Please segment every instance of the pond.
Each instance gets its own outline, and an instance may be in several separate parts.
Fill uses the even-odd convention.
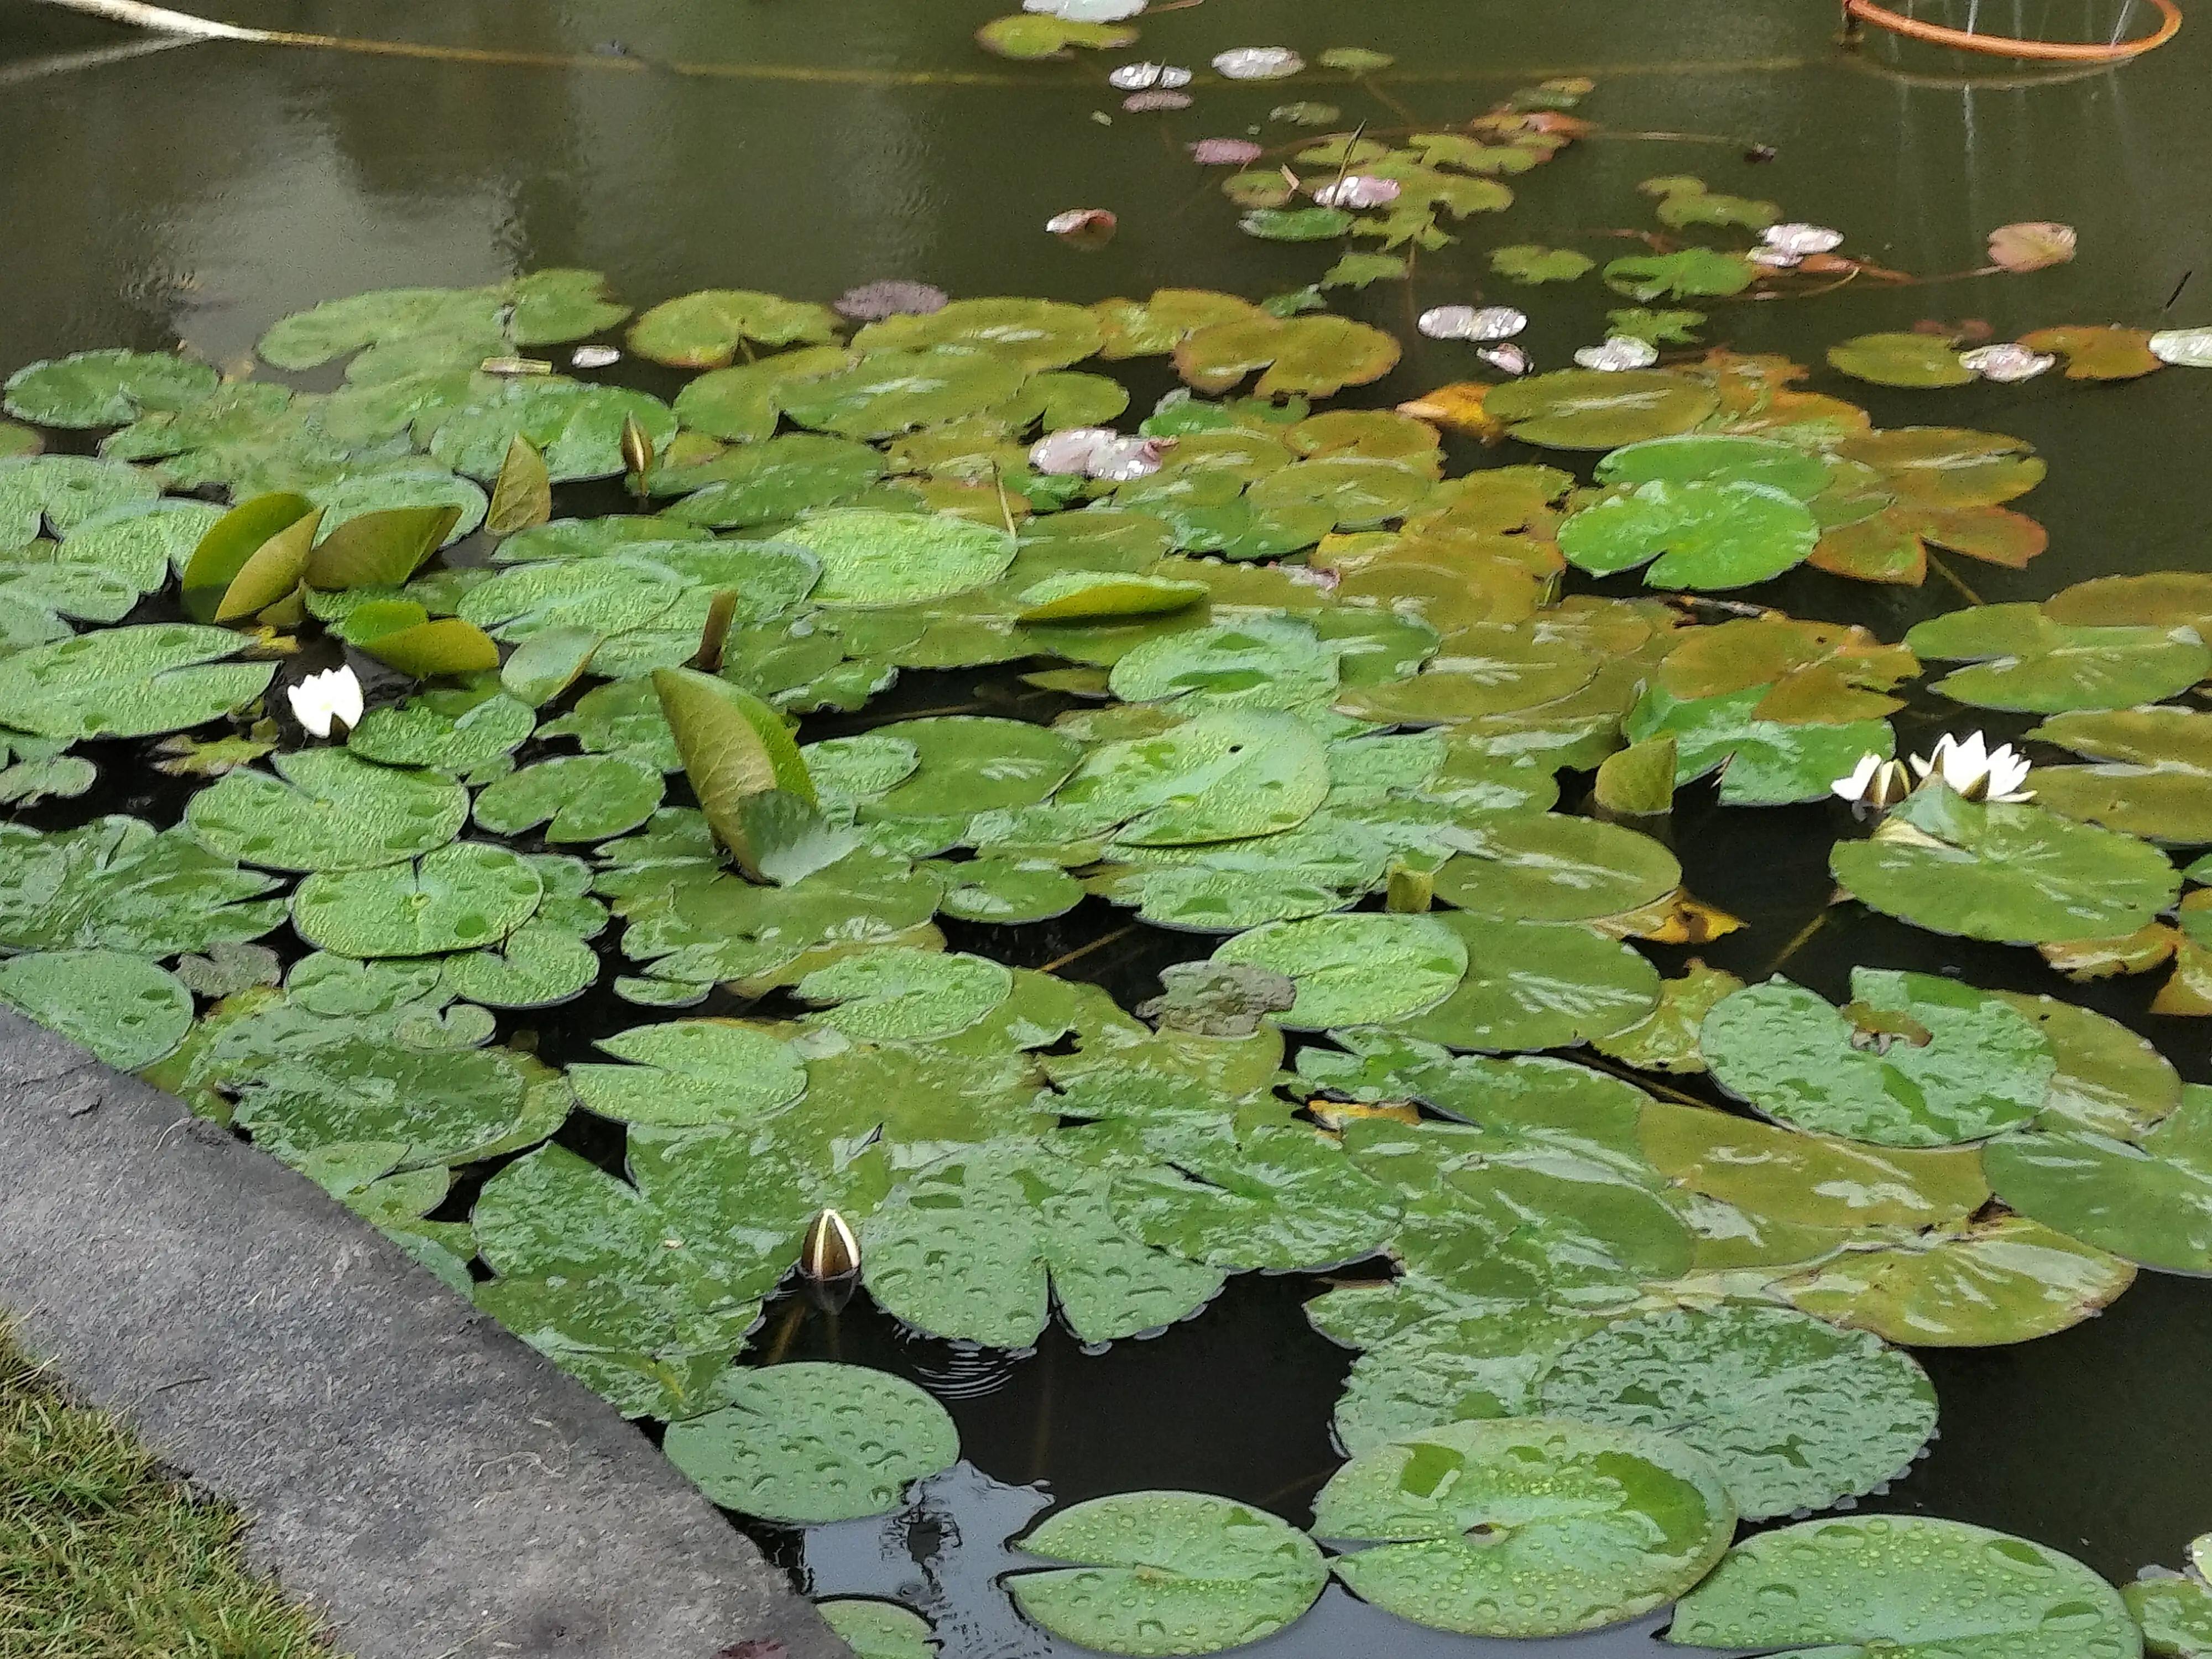
[[[2212,843],[2203,442],[2212,374],[2179,367],[2008,383],[1958,370],[1957,351],[2063,325],[2182,331],[2212,321],[2206,43],[2177,42],[2124,69],[2026,71],[1879,40],[1841,54],[1828,8],[1680,0],[1664,7],[1203,0],[1137,18],[1140,41],[1017,62],[978,48],[990,0],[737,0],[720,7],[238,4],[228,20],[422,50],[147,42],[84,18],[16,3],[0,39],[0,368],[126,346],[315,395],[346,379],[347,355],[374,340],[395,380],[597,339],[626,355],[579,378],[647,395],[658,492],[633,498],[615,458],[620,406],[571,429],[550,511],[566,520],[659,510],[650,556],[544,539],[526,557],[474,533],[407,592],[549,665],[515,733],[478,751],[452,734],[499,684],[390,714],[363,761],[280,725],[198,774],[152,769],[171,733],[341,661],[337,629],[374,705],[409,695],[374,603],[307,573],[306,612],[258,615],[303,651],[210,666],[196,637],[100,672],[239,676],[107,738],[70,676],[27,677],[26,654],[88,636],[210,619],[159,560],[118,609],[44,600],[27,570],[69,529],[0,471],[0,732],[25,767],[91,761],[99,779],[11,808],[0,994],[89,1032],[139,1028],[61,991],[37,961],[88,947],[172,964],[184,1025],[132,1060],[316,1176],[618,1400],[711,1493],[775,1483],[744,1467],[726,1398],[787,1429],[791,1403],[744,1394],[748,1366],[862,1365],[920,1385],[957,1430],[957,1463],[908,1393],[847,1403],[889,1415],[882,1465],[927,1477],[887,1510],[811,1526],[732,1514],[811,1595],[879,1598],[929,1620],[959,1659],[1040,1659],[1089,1650],[1024,1617],[1006,1576],[1043,1565],[1006,1547],[1048,1512],[1152,1490],[1214,1493],[1328,1539],[1431,1535],[1340,1485],[1328,1531],[1315,1505],[1408,1413],[1636,1417],[1640,1388],[1781,1402],[1744,1412],[1721,1510],[1939,1517],[1995,1528],[2086,1563],[2116,1585],[2212,1532],[2212,1453],[2200,1431],[2212,1353],[2212,982],[2177,875]],[[787,471],[746,471],[779,406],[757,388],[675,406],[699,368],[845,340],[822,307],[863,283],[1071,306],[1195,289],[1291,297],[1383,241],[1267,240],[1268,169],[1339,135],[1308,192],[1525,93],[1504,210],[1444,217],[1408,274],[1214,313],[1255,332],[1180,374],[1171,307],[1028,360],[991,394],[883,411],[777,392]],[[1253,1591],[1255,1653],[1626,1659],[1665,1626],[1728,1529],[1624,1547],[1589,1606],[1637,1615],[1585,1634],[1510,1640],[1517,1616],[1492,1606],[1459,1635],[1396,1617],[1485,1598],[1412,1567],[1331,1583],[1295,1622],[1306,1558],[1273,1533],[1241,1542],[1295,1587]],[[1512,343],[1550,372],[1607,337],[1608,312],[1692,309],[1649,395],[1689,414],[1568,431],[1561,402],[1603,395],[1597,373],[1495,392],[1498,414],[1461,404],[1438,454],[1410,421],[1301,426],[1287,399],[1267,410],[1247,373],[1294,356],[1274,330],[1347,318],[1307,364],[1315,409],[1381,410],[1462,384],[1513,384],[1466,338],[1434,338],[1416,320],[1434,307],[1510,306],[1529,322]],[[690,659],[713,592],[743,594],[726,677],[803,714],[797,732],[821,798],[811,817],[729,808],[770,885],[716,872],[707,761],[642,676]],[[198,444],[109,450],[228,506],[264,489],[346,514],[443,498],[326,490],[407,458],[486,486],[503,470],[510,392],[471,385],[477,430],[403,416],[325,476],[286,471],[272,410]],[[537,342],[468,321],[294,326],[291,352],[263,344],[272,325],[370,289],[506,285],[529,272],[596,271],[622,310],[726,288],[786,299],[653,350],[603,319],[595,283],[527,291],[560,316]],[[1945,732],[2024,744],[2053,812],[1924,789],[1881,822],[1828,797],[1863,748],[1924,756]],[[1568,249],[1599,266],[1690,246],[1726,249],[1736,291],[1629,298],[1596,272],[1517,283],[1492,250]],[[1115,491],[1021,464],[1042,416],[1180,439]],[[1671,744],[1683,771],[1669,811],[1592,830],[1596,763],[1627,734]],[[784,1277],[824,1203],[894,1263],[831,1314]],[[1682,1027],[1670,1068],[1623,1036],[1670,985],[1706,967],[1791,981]],[[1917,584],[1835,574],[1814,541],[1899,511],[1935,550]],[[745,1270],[708,1261],[605,1270],[605,1253],[693,1221],[751,1229]],[[1738,210],[1844,234],[1840,257],[1780,275],[1745,267]],[[1926,326],[1941,386],[1897,386],[1841,372],[1832,347]],[[2031,1659],[2123,1654],[2094,1611],[1983,1629]],[[1711,1621],[1727,1651],[1821,1647],[1893,1633],[1850,1603],[1829,1628]],[[1785,1400],[1748,1328],[1828,1341],[1846,1328],[1905,1344],[1941,1407],[1925,1451],[1904,1350],[1861,1337],[1797,1352]],[[1144,58],[1199,69],[1188,109],[1124,108],[1105,69]],[[1175,548],[1249,563],[1154,562],[1127,520],[1077,546],[1081,492],[1166,523]],[[1515,1025],[1462,988],[1540,957],[1551,1021]],[[2072,258],[2023,275],[1986,269],[1999,227],[2062,222]],[[649,1381],[589,1334],[635,1328],[640,1303],[689,1332]],[[190,824],[214,852],[60,838],[95,817]],[[840,856],[830,917],[799,952],[762,945]],[[1218,973],[1154,1035],[1130,1013],[1163,992],[1162,969],[1215,959]],[[1316,61],[1288,80],[1224,82],[1216,53],[1282,44]],[[1215,1510],[1189,1521],[1183,1563],[1255,1574]],[[1233,203],[1188,147],[1228,137],[1266,147]],[[89,455],[135,410],[40,423],[52,454]],[[2102,38],[2118,15],[2048,4],[2004,26]],[[1295,833],[1335,791],[1295,856],[1279,842],[1242,869],[1191,850]],[[1900,1281],[1931,1248],[1969,1289],[1917,1303]],[[1476,1432],[1419,1445],[1457,1471],[1512,1455]],[[1119,225],[1103,247],[1047,234],[1053,216],[1103,209]],[[1915,449],[1868,441],[1836,404],[1863,408],[1875,429],[1965,431]],[[1255,1037],[1195,1029],[1222,1015],[1222,987],[1259,999]],[[1720,787],[1689,753],[1739,754],[1763,720],[1764,781],[1739,757]],[[818,1106],[821,1146],[736,1136]],[[1806,1144],[1780,1194],[1724,1172]],[[2113,1027],[1963,988],[2057,999],[2148,1038],[2171,1071]],[[1256,746],[1275,769],[1209,795],[1200,779]],[[2190,574],[2032,609],[2075,584],[2154,571]],[[1729,422],[1751,448],[1628,447]],[[927,318],[875,324],[890,350],[942,348]],[[1436,492],[1436,478],[1536,465],[1492,492]],[[571,1001],[513,991],[596,957]],[[1030,1609],[1067,1630],[1134,1626],[1097,1608]],[[2085,759],[2155,767],[2158,781],[2060,775]],[[594,1047],[690,1020],[692,1047]],[[1816,641],[1755,620],[1759,606],[1838,627]],[[1032,1157],[1040,1136],[1085,1148],[1079,1178]],[[1436,1336],[1544,1311],[1516,1340]],[[939,509],[936,539],[885,530],[885,514]],[[1048,1074],[1068,1103],[1048,1125],[1022,1115]],[[1557,1561],[1507,1587],[1571,1600]],[[1661,1455],[1648,1427],[1583,1460]],[[1665,908],[1677,885],[1741,927]],[[281,997],[241,943],[295,971]],[[1322,67],[1322,52],[1357,46],[1393,61]],[[1297,102],[1336,106],[1302,130],[1276,114]],[[775,743],[715,733],[763,768]]]

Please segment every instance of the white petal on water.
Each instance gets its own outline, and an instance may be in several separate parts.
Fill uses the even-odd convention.
[[[2036,377],[2053,367],[2057,360],[2053,355],[2039,353],[2014,342],[1982,346],[1960,355],[1963,365],[1984,380],[2002,383],[2018,382]]]
[[[1841,245],[1844,239],[1842,233],[1829,228],[1802,222],[1788,222],[1769,227],[1761,236],[1766,247],[1799,258],[1832,251]]]
[[[2212,368],[2212,326],[2158,331],[2149,337],[2147,349],[2163,362],[2177,366]]]
[[[1301,55],[1285,46],[1236,48],[1218,54],[1212,60],[1213,68],[1226,79],[1243,81],[1281,79],[1299,73],[1305,66]]]
[[[1601,345],[1578,349],[1574,358],[1581,367],[1595,370],[1615,372],[1648,368],[1657,361],[1658,352],[1650,343],[1628,336],[1613,336]]]

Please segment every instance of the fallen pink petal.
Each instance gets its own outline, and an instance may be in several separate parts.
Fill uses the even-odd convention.
[[[1313,200],[1321,206],[1358,210],[1385,205],[1397,199],[1403,187],[1397,180],[1356,173],[1346,175],[1312,191]]]
[[[848,319],[862,322],[880,320],[896,315],[928,315],[943,309],[950,301],[945,291],[928,283],[899,279],[884,279],[850,289],[835,302],[834,309]]]
[[[1194,159],[1200,166],[1245,166],[1260,158],[1264,153],[1262,146],[1253,141],[1237,138],[1218,137],[1198,140],[1188,146]]]

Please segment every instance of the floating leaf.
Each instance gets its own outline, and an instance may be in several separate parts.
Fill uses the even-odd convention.
[[[1496,1052],[1565,1048],[1618,1033],[1645,1019],[1657,1005],[1660,981],[1657,969],[1633,949],[1579,925],[1502,921],[1456,911],[1432,918],[1455,933],[1468,951],[1468,968],[1457,990],[1429,1012],[1396,1024],[1406,1035],[1454,1048]]]
[[[629,330],[629,347],[640,355],[677,368],[715,368],[730,363],[743,342],[771,346],[825,343],[832,339],[837,318],[828,307],[747,290],[707,290],[663,301],[639,316]]]
[[[1644,304],[1662,298],[1675,299],[1730,295],[1742,292],[1751,283],[1755,269],[1744,256],[1693,246],[1674,253],[1617,258],[1607,264],[1601,275],[1607,286]]]
[[[519,770],[489,785],[477,795],[473,812],[479,827],[507,836],[543,823],[544,839],[550,843],[601,841],[639,827],[661,802],[662,783],[659,768],[619,755],[559,757]]]
[[[1401,1018],[1432,1007],[1455,990],[1468,967],[1468,951],[1457,935],[1440,921],[1421,916],[1364,914],[1270,923],[1227,940],[1212,955],[1216,963],[1246,963],[1288,975],[1297,986],[1297,1000],[1280,1018],[1285,1026],[1303,1030],[1371,1024]]]
[[[181,829],[159,833],[132,817],[105,817],[73,830],[46,834],[18,824],[0,825],[0,944],[20,951],[101,948],[155,958],[207,949],[217,942],[253,940],[283,922],[283,901],[260,898],[277,882],[260,872],[242,870]]]
[[[975,1024],[1006,1000],[1012,988],[1012,972],[1000,963],[974,956],[896,946],[884,946],[854,953],[803,977],[793,989],[803,1001],[827,1006],[814,1021],[856,1038],[876,1041],[935,1039],[949,1036]]]
[[[1705,1018],[1717,1003],[1742,986],[1735,975],[1692,959],[1681,977],[1663,981],[1659,1006],[1643,1022],[1593,1042],[1601,1053],[1640,1069],[1691,1074],[1706,1069],[1698,1037]]]
[[[1830,347],[1826,356],[1832,366],[1854,378],[1883,386],[1910,388],[1936,388],[1971,384],[1977,376],[1962,360],[1957,349],[1944,337],[1917,332],[1886,332],[1860,336]]]
[[[5,382],[5,407],[9,414],[40,425],[77,428],[122,425],[149,411],[187,410],[216,392],[220,379],[213,367],[172,356],[111,349],[77,353],[64,358],[33,363],[15,371]]]
[[[899,1506],[910,1483],[949,1468],[958,1456],[957,1431],[943,1407],[915,1385],[891,1375],[854,1365],[798,1362],[749,1370],[732,1382],[721,1408],[670,1425],[664,1443],[665,1455],[716,1504],[771,1522],[818,1524],[882,1513]]]
[[[1705,1576],[1726,1551],[1736,1511],[1719,1476],[1705,1458],[1679,1441],[1649,1431],[1526,1419],[1454,1424],[1388,1443],[1357,1458],[1332,1479],[1316,1502],[1315,1532],[1327,1538],[1373,1542],[1372,1547],[1334,1559],[1332,1569],[1362,1598],[1417,1623],[1469,1635],[1518,1638],[1559,1636],[1620,1622],[1672,1601]]]
[[[1437,873],[1437,896],[1462,908],[1508,921],[1583,921],[1637,909],[1663,896],[1680,884],[1681,866],[1658,842],[1637,831],[1595,820],[1546,814],[1515,814],[1470,827],[1473,848],[1453,858]]]
[[[1935,1390],[1917,1363],[1864,1333],[1844,1333],[1818,1320],[1784,1310],[1726,1305],[1708,1312],[1670,1311],[1630,1321],[1585,1339],[1564,1353],[1540,1385],[1545,1413],[1575,1421],[1668,1431],[1704,1452],[1718,1469],[1744,1519],[1753,1520],[1828,1508],[1839,1499],[1867,1492],[1905,1470],[1934,1432],[1937,1414]]]
[[[808,1085],[805,1067],[785,1040],[756,1026],[732,1020],[687,1020],[633,1028],[597,1043],[603,1051],[634,1064],[617,1066],[583,1062],[568,1067],[568,1077],[585,1108],[615,1121],[667,1127],[690,1127],[759,1118],[799,1098]]]
[[[1876,909],[1937,933],[2012,943],[2054,943],[2117,938],[2144,927],[2179,894],[2179,878],[2162,854],[2131,837],[2069,822],[2033,805],[1972,803],[1943,787],[1916,791],[1869,840],[1839,842],[1831,854],[1831,872],[1850,893]]]
[[[1058,803],[1096,812],[1103,823],[1124,822],[1119,839],[1135,845],[1176,846],[1238,840],[1292,829],[1310,817],[1329,793],[1327,750],[1309,726],[1293,715],[1239,710],[1200,714],[1159,735],[1101,744],[1087,757],[1055,796]]]
[[[1954,1521],[1912,1516],[1824,1518],[1756,1535],[1730,1552],[1709,1580],[1682,1599],[1668,1639],[1688,1646],[1771,1648],[1783,1644],[1863,1642],[1905,1652],[1984,1649],[2021,1659],[2133,1659],[2141,1644],[2118,1592],[2079,1562],[2036,1543]]]
[[[2043,328],[2021,336],[2019,344],[2033,351],[2059,354],[2067,360],[2066,379],[2103,381],[2135,379],[2162,368],[2162,360],[2148,348],[2152,337],[2148,331],[2117,326],[2076,326]]]
[[[1023,1613],[1054,1634],[1086,1649],[1124,1655],[1157,1657],[1212,1653],[1263,1639],[1295,1621],[1312,1605],[1328,1579],[1328,1566],[1310,1539],[1272,1515],[1227,1499],[1189,1492],[1145,1492],[1116,1494],[1060,1510],[1018,1542],[1024,1553],[1074,1566],[1016,1575],[1007,1583]]]
[[[1174,349],[1176,370],[1188,383],[1209,394],[1230,390],[1255,371],[1264,369],[1255,390],[1264,398],[1291,393],[1325,397],[1348,385],[1364,385],[1382,377],[1397,365],[1401,349],[1394,337],[1370,326],[1332,315],[1279,319],[1265,317],[1213,324],[1196,330]]]
[[[2022,1214],[2088,1243],[2156,1269],[2199,1274],[2212,1273],[2212,1089],[2192,1085],[2178,1110],[2136,1144],[2085,1129],[2015,1136],[1991,1146],[1985,1156],[1991,1182],[2004,1201]]]
[[[140,958],[108,950],[33,951],[0,961],[0,1001],[93,1051],[103,1062],[121,1071],[136,1071],[174,1052],[192,1025],[192,996],[176,976]]]
[[[1796,496],[1767,485],[1743,481],[1677,483],[1660,480],[1638,485],[1627,494],[1609,498],[1570,517],[1559,530],[1559,545],[1571,562],[1596,574],[1609,574],[1653,561],[1644,580],[1654,586],[1722,589],[1749,585],[1777,576],[1809,556],[1820,539],[1820,527],[1811,514]]]
[[[933,1659],[937,1651],[927,1620],[894,1603],[847,1597],[817,1602],[815,1607],[838,1638],[854,1650],[856,1659]]]
[[[148,736],[201,726],[260,696],[275,672],[270,663],[227,663],[246,643],[229,630],[177,623],[157,623],[114,629],[37,646],[0,659],[0,724],[42,736],[72,738]]]
[[[412,957],[493,945],[530,918],[544,893],[540,878],[526,860],[503,848],[464,842],[430,852],[416,863],[312,874],[296,890],[291,904],[294,926],[307,942],[334,953],[361,957]]]
[[[194,833],[210,847],[242,862],[295,871],[357,869],[401,862],[443,846],[456,836],[467,819],[467,792],[438,773],[405,771],[371,763],[343,749],[327,748],[278,755],[276,777],[246,767],[235,769],[191,798],[185,817]]]
[[[896,606],[945,598],[987,585],[1004,574],[1014,556],[1015,540],[1000,530],[950,516],[851,510],[819,514],[786,532],[785,539],[811,552],[822,563],[822,576],[811,596],[818,605],[873,608]]]
[[[1605,372],[1571,368],[1492,388],[1484,405],[1490,416],[1506,422],[1516,438],[1544,447],[1573,449],[1604,449],[1690,430],[1717,409],[1717,398],[1710,388],[1686,376],[1660,370]]]

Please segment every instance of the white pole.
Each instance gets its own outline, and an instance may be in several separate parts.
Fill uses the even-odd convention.
[[[45,0],[49,3],[126,25],[173,35],[206,40],[257,41],[270,39],[267,32],[212,21],[135,0]]]

